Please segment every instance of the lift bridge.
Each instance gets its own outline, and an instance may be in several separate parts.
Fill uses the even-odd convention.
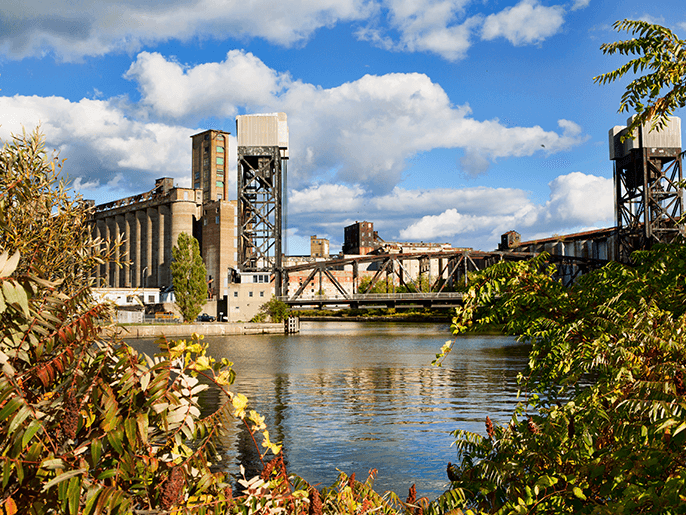
[[[288,132],[285,113],[275,113],[267,115],[238,117],[238,267],[241,272],[271,272],[276,296],[293,307],[349,306],[353,308],[379,306],[392,308],[400,305],[425,307],[452,306],[461,302],[462,294],[453,290],[462,281],[466,283],[468,274],[485,268],[497,262],[528,259],[545,251],[550,255],[549,262],[555,265],[557,278],[564,284],[570,285],[578,276],[613,260],[630,264],[633,250],[650,248],[654,243],[669,243],[682,233],[680,222],[683,212],[680,118],[671,117],[659,131],[645,124],[629,135],[627,127],[617,126],[609,131],[610,160],[614,161],[615,205],[615,224],[612,228],[524,243],[506,240],[516,232],[506,233],[498,251],[448,250],[433,252],[369,254],[284,266],[282,260],[282,236],[285,219],[286,164],[288,157]],[[372,276],[366,291],[358,293],[361,278]],[[369,293],[381,281],[386,283],[385,293]],[[395,290],[401,288],[414,293],[402,293]]]
[[[347,307],[352,308],[439,307],[454,307],[462,302],[463,293],[452,291],[458,284],[466,284],[469,272],[482,270],[500,261],[518,261],[532,258],[541,252],[531,252],[455,250],[454,251],[384,254],[339,258],[285,267],[282,276],[285,280],[281,291],[290,292],[290,280],[298,275],[297,290],[291,295],[285,295],[278,298],[293,308]],[[571,284],[579,275],[608,263],[606,259],[551,254],[548,261],[555,264],[559,278],[566,284]],[[370,269],[374,273],[364,292],[357,293],[363,276],[360,272],[364,267],[367,271],[365,277],[370,277]],[[311,294],[313,290],[323,292],[325,279],[333,286],[325,289],[329,291],[336,290],[336,294]],[[385,283],[387,293],[367,293],[380,283]],[[419,275],[408,272],[412,265],[419,270]],[[402,293],[396,292],[401,286],[413,293]],[[437,270],[436,276],[431,276],[431,269]],[[340,278],[351,279],[343,284]]]

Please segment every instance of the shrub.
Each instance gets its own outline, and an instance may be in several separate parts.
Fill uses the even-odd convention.
[[[529,262],[499,264],[480,273],[453,322],[456,333],[474,324],[502,323],[510,333],[532,344],[529,369],[520,381],[526,400],[518,407],[510,423],[502,427],[486,419],[485,436],[465,431],[455,432],[460,465],[452,468],[453,489],[465,498],[463,505],[477,507],[487,513],[683,513],[686,496],[686,464],[682,456],[686,438],[686,271],[686,247],[679,243],[633,254],[634,268],[614,263],[583,277],[569,290],[553,279],[543,255]],[[451,347],[447,343],[438,358]]]

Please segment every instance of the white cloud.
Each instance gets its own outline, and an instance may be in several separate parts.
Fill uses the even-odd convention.
[[[504,194],[499,195],[500,213],[493,213],[490,208],[493,204],[486,203],[492,199],[484,198],[482,206],[488,206],[484,213],[465,212],[459,207],[448,208],[437,214],[428,214],[399,231],[400,237],[410,240],[422,239],[428,241],[459,238],[463,241],[470,241],[470,237],[477,241],[490,240],[494,246],[498,236],[509,229],[519,230],[525,239],[533,234],[569,233],[580,227],[597,226],[607,226],[612,224],[614,203],[612,179],[576,172],[559,176],[548,184],[551,191],[549,200],[543,205],[536,205],[527,199],[511,198]]]
[[[314,185],[302,190],[292,190],[288,200],[288,211],[292,214],[319,212],[326,212],[339,214],[352,212],[359,208],[362,203],[362,198],[365,192],[360,186],[348,186],[337,184],[323,184],[319,185]]]
[[[355,29],[357,37],[389,50],[408,52],[431,52],[451,61],[463,58],[471,45],[473,36],[481,29],[485,40],[503,36],[517,45],[537,43],[556,33],[564,21],[565,8],[561,6],[544,7],[535,0],[524,0],[519,4],[486,17],[478,11],[480,4],[465,0],[293,0],[286,2],[271,0],[252,0],[248,2],[217,0],[171,0],[161,3],[154,0],[143,0],[133,3],[128,0],[113,0],[106,2],[95,0],[56,0],[47,3],[42,0],[9,0],[0,13],[0,53],[12,59],[53,54],[63,61],[76,61],[89,56],[100,56],[117,52],[135,53],[146,45],[153,45],[172,40],[187,41],[194,38],[215,40],[260,38],[277,45],[290,46],[306,43],[317,30],[343,23],[364,23]],[[571,11],[585,7],[590,0],[574,0]]]
[[[468,0],[387,0],[382,4],[387,10],[389,26],[400,33],[399,41],[395,41],[387,35],[385,28],[371,25],[358,30],[357,35],[360,39],[369,41],[381,47],[389,50],[414,52],[419,51],[433,52],[449,60],[454,61],[463,58],[470,45],[470,37],[473,30],[479,23],[479,17],[471,17],[459,23],[455,22],[464,15]]]
[[[191,115],[197,118],[208,116],[231,117],[236,115],[239,107],[250,109],[256,106],[260,107],[274,102],[274,96],[286,85],[290,83],[289,74],[280,74],[269,68],[259,59],[252,54],[236,50],[228,52],[225,60],[218,63],[205,63],[190,67],[168,59],[157,53],[141,52],[126,72],[125,77],[136,82],[142,96],[141,104],[150,108],[157,115],[166,118],[184,118]]]
[[[188,185],[190,181],[190,153],[189,136],[196,131],[187,127],[137,121],[130,118],[119,108],[109,101],[83,99],[76,103],[60,97],[17,96],[11,97],[0,97],[0,110],[3,114],[3,122],[0,128],[0,138],[8,140],[11,134],[21,133],[23,127],[29,132],[39,125],[46,138],[46,148],[57,150],[63,158],[67,158],[64,171],[71,176],[82,192],[87,193],[107,183],[109,191],[123,195],[138,193],[143,189],[153,187],[155,179],[163,176],[176,178],[180,185]]]
[[[384,0],[379,3],[378,16],[370,20],[367,25],[359,29],[356,34],[359,39],[367,41],[387,50],[410,52],[431,52],[451,61],[463,59],[472,44],[473,35],[480,32],[482,39],[491,40],[502,36],[515,45],[536,44],[559,32],[564,22],[565,8],[561,5],[545,7],[536,0],[523,0],[518,4],[487,16],[474,10],[474,4],[468,0]],[[585,7],[590,0],[576,0],[570,9],[575,10]],[[380,14],[387,14],[386,24],[380,20]],[[397,39],[390,36],[394,32],[398,34]]]
[[[509,7],[498,13],[489,15],[484,21],[482,29],[482,38],[486,40],[492,40],[503,36],[514,45],[535,44],[557,33],[560,29],[564,22],[564,8],[560,6],[545,7],[536,0],[522,0],[518,5]]]
[[[279,45],[293,45],[307,40],[316,30],[344,21],[360,20],[368,17],[373,7],[371,0],[293,0],[286,2],[271,0],[252,0],[248,2],[228,2],[221,0],[171,0],[163,2],[144,0],[133,3],[127,0],[115,0],[104,2],[97,0],[56,0],[49,2],[42,0],[12,0],[4,3],[0,16],[0,52],[15,59],[31,56],[40,56],[50,51],[67,61],[79,59],[84,56],[97,56],[119,51],[135,52],[145,44],[164,42],[170,39],[187,40],[194,37],[224,39],[228,36],[237,38],[258,37]]]
[[[480,121],[473,119],[468,105],[454,106],[441,87],[424,74],[398,73],[379,76],[371,75],[328,89],[294,80],[269,68],[252,54],[232,50],[223,62],[188,66],[169,60],[158,54],[141,53],[127,73],[127,77],[138,82],[142,97],[141,104],[150,111],[147,116],[179,120],[187,124],[205,116],[218,115],[229,116],[246,107],[253,111],[283,111],[287,113],[291,136],[291,184],[297,188],[307,181],[334,178],[339,182],[368,185],[377,191],[389,191],[400,181],[407,159],[419,152],[440,148],[466,149],[467,153],[461,163],[466,173],[473,175],[485,172],[491,162],[500,157],[529,156],[537,152],[552,153],[567,150],[586,140],[578,124],[560,119],[561,134],[538,127],[504,127],[498,120]],[[255,88],[217,87],[231,82],[234,76],[249,77]]]
[[[400,237],[405,240],[410,241],[422,240],[425,241],[431,241],[443,238],[454,238],[459,235],[463,235],[486,230],[503,221],[496,217],[485,215],[480,216],[472,215],[465,215],[461,213],[455,208],[451,208],[438,215],[431,215],[422,217],[422,219],[400,232]]]
[[[323,184],[292,192],[289,204],[289,220],[305,234],[317,234],[331,239],[332,247],[342,244],[344,227],[356,221],[364,220],[372,221],[381,238],[390,241],[435,241],[487,250],[495,248],[502,233],[512,229],[519,231],[525,239],[556,233],[565,234],[593,227],[607,227],[613,224],[613,194],[612,179],[576,172],[556,177],[549,183],[550,197],[544,204],[533,203],[528,192],[514,188],[448,188],[412,190],[397,187],[387,194],[376,196],[364,188],[330,184]]]
[[[586,7],[590,4],[590,0],[575,0],[572,5],[570,9],[573,11],[585,8]]]
[[[614,216],[614,197],[613,180],[586,174],[579,172],[575,172],[566,175],[562,175],[553,180],[549,185],[551,190],[550,200],[545,204],[545,216],[550,220],[567,220],[570,226],[592,224],[599,220],[611,220]]]

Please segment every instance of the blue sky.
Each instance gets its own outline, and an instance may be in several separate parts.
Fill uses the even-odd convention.
[[[602,56],[600,44],[627,37],[610,28],[619,18],[640,19],[667,25],[684,39],[686,16],[677,1],[519,0],[242,0],[101,1],[93,0],[5,0],[0,11],[0,139],[40,124],[49,148],[58,150],[76,190],[99,203],[150,190],[158,177],[174,177],[180,186],[190,186],[190,135],[205,129],[220,129],[235,133],[236,114],[285,111],[288,115],[291,145],[288,182],[288,253],[309,253],[309,235],[328,237],[335,252],[343,241],[343,227],[358,220],[371,220],[385,241],[434,241],[489,250],[496,247],[500,234],[514,228],[526,239],[613,225],[612,163],[608,158],[608,129],[625,123],[627,115],[616,113],[625,82],[600,87],[591,78],[623,63],[621,56]]]

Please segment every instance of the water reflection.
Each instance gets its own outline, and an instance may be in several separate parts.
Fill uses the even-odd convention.
[[[372,467],[379,470],[377,490],[394,490],[403,498],[412,483],[416,483],[418,494],[435,498],[447,485],[445,470],[446,461],[456,461],[449,433],[458,428],[484,433],[484,421],[487,414],[495,421],[507,422],[516,402],[516,376],[526,365],[528,348],[517,344],[512,338],[496,336],[471,336],[459,338],[452,353],[441,368],[430,367],[430,361],[449,335],[448,325],[426,324],[327,323],[304,323],[300,335],[259,335],[207,338],[210,354],[217,358],[226,357],[235,363],[237,379],[233,389],[247,395],[253,408],[266,416],[272,440],[283,441],[285,459],[290,471],[300,474],[308,481],[331,485],[338,473],[336,468],[363,478]],[[253,443],[246,431],[236,424],[224,442],[228,471],[236,472],[241,461],[251,472],[259,472]],[[129,342],[142,350],[152,351],[152,342],[138,341]]]

